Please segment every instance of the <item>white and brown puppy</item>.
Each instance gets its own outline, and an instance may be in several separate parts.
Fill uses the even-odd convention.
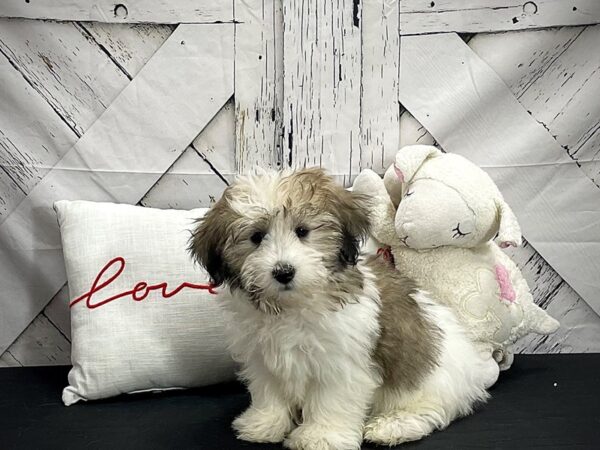
[[[481,361],[449,310],[434,303],[411,282],[379,258],[362,260],[358,247],[368,230],[363,198],[340,187],[319,168],[298,171],[239,177],[199,223],[190,246],[193,256],[206,268],[215,283],[224,285],[220,295],[226,311],[230,349],[243,368],[241,374],[252,396],[252,405],[232,423],[240,439],[258,442],[284,442],[291,449],[359,449],[362,439],[389,445],[415,440],[449,424],[456,417],[470,413],[474,404],[487,398]]]

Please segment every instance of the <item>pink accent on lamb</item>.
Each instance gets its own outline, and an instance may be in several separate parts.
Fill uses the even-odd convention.
[[[404,179],[404,175],[402,171],[394,164],[394,170],[398,178],[398,179],[402,184],[405,180]]]
[[[500,243],[500,247],[504,249],[509,247],[512,246],[516,247],[517,246],[516,243],[515,243],[511,241],[504,241]]]
[[[516,294],[513,288],[508,271],[504,265],[500,264],[496,264],[495,267],[496,278],[500,289],[500,297],[510,302],[514,302],[516,299]]]

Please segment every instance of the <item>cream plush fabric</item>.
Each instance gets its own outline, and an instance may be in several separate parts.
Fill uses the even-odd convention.
[[[509,369],[513,358],[511,347],[516,340],[529,333],[550,334],[558,328],[559,323],[535,304],[526,282],[518,268],[500,248],[521,243],[521,234],[517,220],[490,177],[477,166],[459,155],[443,153],[433,146],[415,145],[402,148],[397,154],[395,162],[387,171],[383,180],[371,170],[364,170],[355,180],[354,191],[372,195],[375,200],[372,205],[373,231],[375,239],[391,248],[397,269],[415,279],[436,298],[453,308],[479,347],[483,358],[497,360],[500,369]]]
[[[204,208],[190,211],[152,209],[127,205],[78,201],[58,201],[55,205],[60,228],[71,300],[82,299],[71,306],[72,352],[72,368],[69,374],[69,385],[63,390],[63,401],[67,406],[81,400],[99,399],[123,393],[199,386],[232,379],[234,375],[234,364],[228,355],[223,334],[223,317],[214,296],[205,289],[209,276],[193,263],[186,249],[194,219],[204,215]]]

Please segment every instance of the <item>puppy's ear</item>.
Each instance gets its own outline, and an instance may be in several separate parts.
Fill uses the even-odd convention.
[[[192,256],[208,273],[212,282],[216,285],[220,285],[227,280],[229,271],[223,258],[222,251],[226,238],[228,212],[229,208],[226,200],[223,196],[202,218],[198,219],[196,228],[193,232],[188,249]]]
[[[369,199],[367,196],[346,191],[343,191],[345,199],[340,203],[340,207],[338,211],[338,217],[342,226],[343,239],[340,254],[340,258],[343,263],[347,265],[354,265],[357,263],[362,242],[366,239],[370,229],[370,224],[368,216],[368,203]]]

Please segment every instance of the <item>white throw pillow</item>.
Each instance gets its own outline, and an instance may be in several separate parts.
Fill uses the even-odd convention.
[[[60,228],[71,301],[72,368],[68,376],[69,384],[63,391],[63,403],[70,405],[80,400],[98,399],[125,393],[193,387],[234,379],[235,367],[226,350],[223,318],[215,296],[207,290],[209,276],[193,262],[187,251],[187,247],[194,220],[206,213],[206,208],[189,211],[152,209],[128,205],[79,201],[57,201],[55,207]]]

